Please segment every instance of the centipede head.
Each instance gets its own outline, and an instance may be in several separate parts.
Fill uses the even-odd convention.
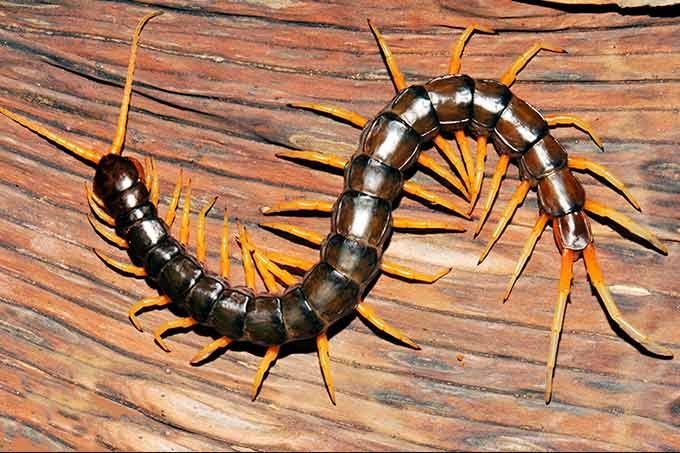
[[[140,162],[136,159],[115,154],[106,154],[98,163],[94,180],[94,192],[100,199],[105,200],[129,188],[139,180],[144,178],[144,170]]]

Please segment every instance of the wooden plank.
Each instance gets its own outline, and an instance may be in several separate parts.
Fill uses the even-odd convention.
[[[483,265],[475,265],[492,225],[473,240],[473,224],[409,199],[400,201],[399,214],[457,222],[470,230],[462,234],[394,234],[387,255],[392,259],[425,271],[453,265],[453,272],[433,285],[417,285],[382,275],[367,298],[383,317],[423,346],[421,351],[408,350],[377,335],[357,318],[348,319],[331,337],[330,351],[339,405],[328,403],[313,344],[288,346],[268,376],[258,401],[250,402],[249,387],[263,351],[246,345],[233,348],[198,368],[187,360],[212,338],[205,331],[170,336],[173,353],[164,353],[153,343],[150,330],[176,315],[164,310],[142,314],[143,335],[130,326],[125,313],[132,303],[153,293],[144,282],[115,274],[91,253],[93,246],[118,255],[89,228],[82,185],[91,180],[93,170],[25,129],[0,120],[0,314],[0,449],[39,449],[390,450],[445,449],[677,450],[680,445],[680,371],[676,361],[648,357],[612,328],[577,262],[556,372],[554,402],[543,403],[544,369],[557,282],[558,255],[547,231],[506,305],[499,301],[537,211],[533,193]],[[305,1],[227,2],[156,0],[149,2],[62,2],[47,4],[5,4],[0,15],[0,105],[29,116],[77,142],[105,150],[114,131],[132,31],[138,19],[155,7],[166,13],[147,25],[142,40],[126,146],[129,155],[156,157],[161,171],[162,205],[166,204],[179,167],[192,177],[197,208],[215,194],[221,198],[208,219],[209,266],[217,267],[221,207],[227,205],[231,221],[242,220],[260,246],[314,259],[319,252],[258,228],[260,206],[302,197],[334,199],[341,187],[341,177],[274,157],[284,147],[317,149],[349,157],[360,134],[355,128],[286,105],[294,100],[333,103],[372,116],[395,95],[365,20],[371,17],[382,30],[409,80],[419,83],[445,71],[452,40],[471,21],[490,25],[502,32],[497,36],[475,35],[465,52],[462,69],[475,77],[498,77],[517,55],[538,39],[568,48],[568,55],[540,54],[522,73],[513,90],[545,113],[576,113],[590,122],[605,141],[606,153],[598,153],[585,135],[563,128],[554,132],[570,151],[599,161],[620,176],[644,207],[635,213],[620,196],[589,176],[581,176],[589,196],[616,207],[658,234],[670,248],[665,258],[608,226],[594,225],[602,270],[626,318],[666,346],[677,350],[678,283],[672,272],[680,266],[677,195],[680,191],[677,118],[680,99],[679,23],[670,15],[570,13],[544,5],[509,2],[365,2],[353,5]],[[489,223],[494,224],[518,181],[514,168],[505,182]],[[328,218],[288,217],[289,221],[323,233],[328,230]],[[429,176],[418,172],[413,179],[442,196],[455,196]],[[243,281],[236,247],[231,252],[234,282]],[[497,158],[491,155],[487,167],[487,178]]]

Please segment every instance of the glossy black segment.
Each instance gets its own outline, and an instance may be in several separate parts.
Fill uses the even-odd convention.
[[[246,308],[250,300],[254,298],[252,291],[244,287],[229,288],[224,290],[221,296],[213,306],[211,311],[208,316],[208,325],[214,327],[218,334],[224,336],[234,341],[241,340],[244,335],[244,327],[246,312]]]
[[[131,159],[119,155],[109,154],[101,158],[97,166],[93,186],[94,192],[100,199],[105,200],[115,195],[128,189],[139,180],[139,176],[137,168]]]
[[[359,288],[357,284],[334,269],[328,264],[324,262],[319,262],[311,269],[305,277],[302,283],[302,290],[310,305],[324,322],[331,324],[351,313],[359,303]]]
[[[146,203],[149,201],[149,194],[145,185],[140,181],[138,181],[129,188],[104,200],[106,207],[106,211],[111,214],[114,218],[119,216],[124,215],[133,209]]]
[[[553,221],[554,229],[554,236],[560,247],[577,251],[581,251],[594,240],[590,227],[590,223],[583,210],[579,210],[554,219]]]
[[[223,292],[228,286],[225,282],[215,276],[210,276],[204,275],[190,290],[185,297],[186,303],[189,312],[192,318],[202,323],[206,321],[214,305],[220,298]]]
[[[315,338],[326,329],[326,325],[313,310],[299,285],[295,285],[288,288],[285,293],[281,296],[281,307],[288,338],[303,339]]]
[[[266,295],[258,295],[249,301],[246,309],[245,324],[245,332],[252,343],[266,346],[283,344],[286,340],[286,334],[281,307],[281,302],[278,296]]]
[[[138,206],[127,212],[122,214],[115,218],[116,228],[116,233],[120,236],[125,238],[127,236],[129,228],[137,222],[143,220],[159,218],[156,207],[149,201]]]
[[[403,176],[400,171],[368,156],[363,153],[352,158],[345,172],[345,188],[353,191],[362,192],[375,197],[383,199],[392,203],[401,193],[403,185]]]
[[[418,85],[412,85],[399,93],[393,100],[387,109],[401,118],[404,122],[410,126],[421,136],[421,140],[426,141],[438,132],[439,124],[436,113],[425,88]]]
[[[525,152],[535,143],[540,139],[547,135],[549,130],[546,122],[538,111],[528,103],[515,96],[513,96],[507,106],[501,114],[495,126],[493,139],[498,153],[517,154],[521,154]]]
[[[167,235],[167,230],[164,223],[161,219],[149,219],[140,221],[134,224],[128,229],[128,233],[126,238],[128,242],[128,253],[132,261],[135,265],[139,265],[143,264],[146,257],[146,253],[152,248],[159,244]]]
[[[375,118],[363,132],[360,141],[359,149],[361,153],[366,154],[387,165],[403,172],[410,168],[416,161],[419,153],[420,137],[416,131],[401,120],[394,113],[384,112]]]
[[[512,96],[510,91],[506,86],[495,80],[475,80],[474,84],[475,88],[473,98],[473,115],[472,120],[468,126],[473,135],[477,136],[480,135],[486,136],[490,135],[496,124],[501,114],[509,102]]]
[[[444,132],[450,132],[464,128],[471,120],[473,113],[473,95],[475,87],[473,79],[466,75],[457,74],[455,75],[446,75],[435,78],[426,83],[424,86],[428,93],[430,101],[434,107],[440,126],[440,130]]]
[[[581,210],[585,202],[585,192],[581,184],[573,175],[567,167],[561,169],[549,174],[542,179],[538,181],[538,195],[541,206],[547,213],[553,217],[559,217],[575,211]]]
[[[162,269],[158,281],[160,289],[175,302],[184,302],[183,298],[184,294],[196,284],[203,274],[200,264],[192,257],[182,254],[173,259]]]
[[[391,205],[387,201],[358,192],[348,191],[342,194],[336,203],[332,219],[332,231],[347,236],[363,240],[376,247],[381,247],[387,237],[391,223]]]
[[[176,240],[170,236],[166,236],[161,242],[150,250],[147,254],[144,265],[148,278],[152,281],[157,282],[161,272],[166,265],[177,256],[185,253],[184,247]]]
[[[521,158],[520,162],[520,166],[527,176],[533,179],[540,179],[549,173],[566,166],[568,157],[566,152],[556,139],[548,134],[531,147]]]
[[[321,252],[322,260],[344,275],[351,279],[360,286],[363,286],[376,275],[380,263],[380,259],[378,255],[378,249],[367,244],[344,236],[340,234],[335,234],[328,237],[322,245]]]

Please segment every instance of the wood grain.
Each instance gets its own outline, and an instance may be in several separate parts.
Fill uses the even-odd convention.
[[[347,320],[329,345],[339,405],[329,404],[313,346],[288,347],[269,373],[257,402],[250,402],[249,387],[263,350],[237,345],[199,368],[187,360],[211,339],[208,331],[171,336],[172,354],[161,351],[148,331],[175,316],[169,311],[149,311],[140,317],[147,331],[139,334],[125,317],[128,306],[153,292],[142,282],[118,275],[94,257],[90,248],[108,248],[87,223],[83,185],[93,177],[91,168],[27,130],[2,119],[0,131],[0,446],[4,450],[134,449],[139,450],[319,450],[677,450],[680,446],[680,369],[677,361],[649,357],[611,326],[578,263],[558,359],[553,403],[543,403],[544,370],[560,260],[547,231],[507,304],[499,301],[536,213],[535,195],[531,195],[485,263],[475,265],[491,226],[476,240],[470,234],[395,234],[387,253],[390,258],[425,271],[453,265],[454,271],[434,285],[417,285],[382,275],[368,297],[380,315],[424,347],[416,352],[379,337],[359,319]],[[635,213],[620,196],[586,175],[581,178],[590,196],[619,209],[660,235],[671,251],[667,258],[603,225],[593,226],[605,276],[626,318],[666,346],[678,350],[679,243],[680,143],[680,21],[671,15],[566,12],[548,6],[508,2],[313,2],[305,0],[226,2],[169,0],[122,1],[4,2],[0,14],[0,105],[28,116],[79,143],[106,150],[113,133],[132,33],[138,19],[155,8],[166,13],[150,22],[143,34],[125,152],[158,159],[164,205],[180,167],[193,178],[196,210],[214,194],[221,198],[208,220],[209,266],[217,266],[221,207],[228,206],[230,219],[247,223],[258,245],[314,259],[318,252],[258,228],[260,206],[298,197],[334,199],[341,186],[340,176],[275,158],[283,148],[310,148],[347,156],[353,152],[359,131],[325,117],[287,107],[292,100],[334,103],[369,116],[378,111],[394,94],[366,21],[370,17],[380,27],[410,82],[423,81],[445,72],[452,39],[471,21],[495,27],[499,36],[474,36],[466,51],[462,69],[475,77],[498,77],[516,56],[538,39],[568,48],[568,55],[542,54],[530,63],[513,90],[545,113],[575,113],[590,122],[606,143],[603,155],[578,131],[563,128],[554,132],[571,152],[598,160],[625,181],[644,208]],[[453,220],[448,214],[404,198],[399,212],[414,217]],[[489,221],[494,224],[518,181],[512,169]],[[328,219],[290,216],[289,221],[322,232],[328,230]],[[429,176],[418,172],[413,179],[445,197],[454,196]],[[233,281],[242,282],[239,255],[232,249]]]

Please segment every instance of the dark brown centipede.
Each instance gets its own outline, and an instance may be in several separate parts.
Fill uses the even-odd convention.
[[[474,31],[494,32],[488,28],[472,25],[467,28],[456,43],[449,67],[449,74],[434,78],[422,85],[408,86],[382,36],[369,22],[380,47],[398,94],[376,118],[369,120],[357,113],[333,106],[311,103],[299,103],[292,106],[329,114],[362,128],[358,149],[347,163],[337,156],[303,151],[280,153],[282,157],[326,163],[345,170],[345,192],[335,204],[309,200],[294,201],[263,209],[264,214],[300,209],[320,210],[331,214],[335,233],[346,208],[346,198],[367,196],[392,201],[391,192],[377,191],[374,187],[390,188],[388,173],[394,169],[403,170],[417,161],[426,168],[430,162],[419,155],[419,146],[432,139],[461,176],[456,186],[470,201],[470,213],[474,209],[481,187],[489,138],[500,156],[475,235],[479,233],[492,206],[509,163],[514,160],[519,168],[521,182],[478,262],[484,259],[532,187],[538,192],[539,215],[504,296],[505,301],[547,224],[551,219],[555,239],[562,256],[558,301],[554,312],[546,374],[545,402],[550,403],[558,344],[571,285],[573,261],[583,256],[587,272],[610,318],[628,335],[648,351],[658,356],[670,358],[674,355],[669,349],[654,342],[623,318],[605,284],[597,259],[587,211],[599,217],[608,218],[649,243],[664,255],[668,250],[652,233],[623,215],[586,197],[584,189],[571,170],[588,171],[605,180],[621,192],[638,211],[639,206],[624,185],[605,168],[584,158],[568,157],[565,149],[550,133],[550,127],[568,125],[583,129],[601,147],[601,143],[584,121],[571,115],[544,117],[533,107],[513,94],[510,89],[521,69],[541,50],[565,52],[559,48],[537,43],[520,56],[499,80],[477,80],[460,73],[460,58],[466,42]],[[463,159],[455,157],[440,132],[454,134]],[[362,178],[360,186],[354,185],[354,174],[364,171],[369,165],[383,170]],[[268,225],[309,239],[311,233],[280,224]],[[477,139],[477,155],[474,163],[467,141],[467,135]],[[326,241],[321,248],[323,258],[332,250]],[[344,236],[360,235],[350,231]],[[389,216],[383,217],[388,228]]]

